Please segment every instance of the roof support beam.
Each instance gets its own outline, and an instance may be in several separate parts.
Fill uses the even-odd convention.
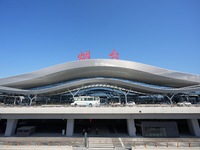
[[[125,97],[125,104],[127,104],[127,95],[128,95],[130,91],[126,92],[123,92],[120,88],[119,91],[121,91],[122,95],[123,93]]]
[[[173,97],[177,94],[172,94],[172,96],[171,97],[167,95],[165,95],[169,100],[172,107],[173,103],[172,101]]]
[[[69,90],[68,90],[73,97],[74,99],[75,95],[79,94],[78,93],[81,89],[82,88],[78,88],[78,92],[77,90],[74,95],[73,92],[72,92]]]
[[[31,106],[32,105],[32,101],[37,98],[37,95],[36,95],[31,98],[28,94],[28,97],[30,101],[29,105]]]

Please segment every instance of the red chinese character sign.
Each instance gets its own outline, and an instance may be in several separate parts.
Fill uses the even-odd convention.
[[[78,56],[78,59],[81,60],[90,59],[90,51],[86,51],[85,53],[82,53],[82,50]]]
[[[109,55],[111,59],[119,59],[119,53],[115,50],[114,49],[110,55]]]

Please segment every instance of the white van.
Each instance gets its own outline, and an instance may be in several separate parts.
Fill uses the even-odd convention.
[[[89,107],[96,106],[100,106],[100,98],[99,97],[91,96],[80,96],[78,97],[74,97],[73,99],[73,103],[70,104],[73,106],[91,106]]]

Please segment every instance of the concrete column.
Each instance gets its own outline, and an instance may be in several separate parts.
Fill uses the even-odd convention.
[[[127,127],[129,136],[135,137],[136,136],[136,132],[135,123],[134,119],[127,119]]]
[[[200,127],[197,119],[189,119],[187,120],[188,124],[188,125],[190,132],[191,133],[196,136],[199,137],[200,137]]]
[[[68,119],[67,121],[66,132],[66,136],[73,136],[74,128],[74,119]]]
[[[12,136],[15,132],[18,120],[19,119],[7,119],[7,126],[6,127],[5,136]]]

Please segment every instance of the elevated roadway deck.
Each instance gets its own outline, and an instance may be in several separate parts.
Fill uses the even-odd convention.
[[[0,119],[7,119],[7,124],[5,134],[5,136],[10,136],[14,134],[16,129],[18,120],[21,119],[56,119],[67,120],[66,125],[66,136],[73,136],[74,132],[74,121],[77,119],[103,119],[101,120],[110,119],[125,119],[127,122],[127,128],[129,136],[136,136],[136,132],[135,121],[137,119],[142,120],[140,119],[162,120],[166,119],[167,120],[181,120],[179,119],[187,120],[188,126],[191,134],[196,135],[194,136],[200,137],[199,118],[200,120],[200,109],[197,105],[193,105],[189,107],[180,107],[167,105],[165,106],[160,106],[154,105],[150,106],[138,106],[138,105],[131,107],[127,106],[119,107],[121,106],[115,107],[72,107],[66,106],[66,107],[57,105],[59,106],[49,107],[36,106],[34,107],[0,107]]]
[[[169,107],[171,106],[163,107],[159,107],[151,106],[141,107],[137,106],[131,107],[65,107],[61,106],[61,107],[57,106],[59,107],[1,107],[0,110],[0,118],[3,119],[43,119],[41,118],[48,119],[66,119],[70,118],[77,119],[88,119],[92,118],[97,119],[151,119],[149,118],[158,119],[200,119],[200,107],[195,106],[187,107]]]

